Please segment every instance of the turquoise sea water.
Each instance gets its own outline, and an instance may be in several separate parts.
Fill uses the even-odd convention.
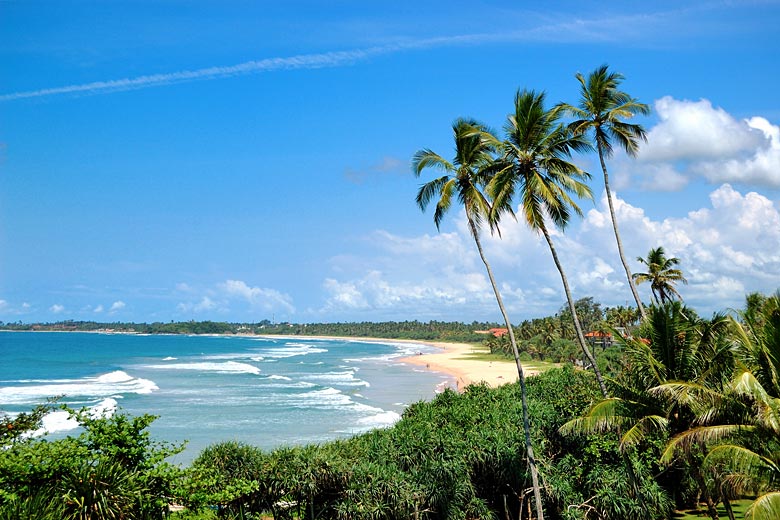
[[[28,410],[51,396],[64,395],[62,401],[74,407],[87,407],[110,412],[117,407],[131,414],[149,413],[161,416],[150,428],[155,439],[178,442],[188,440],[186,451],[175,460],[188,463],[203,447],[218,441],[237,440],[268,449],[280,446],[320,442],[390,425],[398,419],[404,408],[415,401],[432,398],[437,390],[451,383],[450,377],[398,362],[398,358],[433,349],[416,345],[352,341],[245,337],[155,336],[76,333],[28,333],[0,332],[0,412],[12,414]],[[44,422],[46,430],[61,436],[72,429],[64,412],[53,412]]]

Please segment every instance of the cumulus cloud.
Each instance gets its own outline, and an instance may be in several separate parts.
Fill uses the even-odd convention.
[[[218,289],[225,295],[230,298],[239,298],[244,300],[253,305],[268,311],[276,309],[281,309],[292,314],[295,310],[293,306],[291,297],[274,289],[255,287],[251,287],[243,281],[237,280],[228,280],[223,283],[218,284]]]
[[[100,305],[100,304],[95,307],[94,306],[93,312],[96,313],[101,313],[105,310],[104,309],[103,305]]]
[[[654,107],[660,122],[647,132],[647,143],[641,147],[639,157],[644,160],[671,161],[682,159],[702,159],[729,158],[744,152],[749,152],[766,144],[766,139],[762,133],[749,125],[747,121],[736,119],[721,108],[712,107],[711,101],[704,99],[698,101],[678,100],[666,95],[655,102]]]
[[[679,191],[693,178],[702,178],[713,184],[730,183],[739,183],[752,186],[780,187],[780,128],[762,117],[739,119],[705,99],[697,101],[679,100],[667,96],[655,101],[655,111],[660,121],[648,131],[647,142],[640,149],[638,157],[639,161],[634,167],[638,174],[638,184],[643,189],[658,191]],[[617,171],[627,169],[624,163]]]
[[[119,300],[114,302],[113,302],[109,310],[110,313],[114,313],[119,311],[125,308],[127,306],[126,305],[123,301]]]
[[[711,192],[708,204],[680,218],[653,219],[642,209],[616,197],[614,202],[628,261],[635,272],[642,267],[635,259],[661,244],[671,256],[678,257],[689,284],[678,288],[687,303],[704,313],[740,307],[747,291],[772,292],[780,286],[780,208],[765,196],[755,192],[740,192],[727,183]],[[380,231],[370,238],[378,254],[362,265],[351,258],[350,267],[324,281],[326,300],[322,311],[334,315],[354,316],[357,311],[432,319],[445,315],[465,320],[478,319],[501,320],[484,268],[479,260],[461,214],[455,232],[407,237]],[[543,238],[532,232],[521,222],[507,221],[502,227],[503,240],[485,233],[483,242],[511,317],[514,321],[557,312],[565,302],[560,278]],[[575,298],[591,296],[606,305],[631,305],[632,299],[617,252],[606,199],[602,193],[596,207],[587,212],[583,221],[563,234],[554,231],[554,240]],[[649,287],[639,285],[640,295],[650,301]]]
[[[230,279],[204,289],[195,287],[182,283],[176,285],[177,290],[194,296],[198,295],[200,299],[182,302],[177,305],[177,310],[183,314],[194,313],[198,314],[211,313],[230,314],[234,316],[244,313],[248,319],[257,318],[258,311],[271,314],[277,312],[293,314],[295,310],[290,296],[274,289],[251,286],[243,281]]]
[[[52,313],[57,314],[64,312],[65,308],[63,305],[59,304],[53,304],[49,309]]]

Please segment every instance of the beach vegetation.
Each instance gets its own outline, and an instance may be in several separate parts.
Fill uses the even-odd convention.
[[[147,427],[156,419],[153,415],[129,416],[121,412],[108,416],[93,416],[86,410],[68,410],[81,428],[80,435],[51,440],[30,434],[41,428],[41,418],[52,409],[50,404],[36,409],[14,425],[27,429],[21,435],[5,439],[0,452],[0,518],[114,519],[121,518],[157,519],[163,517],[173,494],[173,485],[179,474],[179,469],[164,460],[180,451],[183,447],[152,440]],[[37,510],[36,515],[24,517],[30,510]]]
[[[490,181],[489,190],[493,198],[493,211],[497,218],[502,213],[515,214],[512,204],[518,198],[521,217],[531,229],[543,235],[561,279],[577,341],[589,363],[595,372],[602,395],[607,396],[605,383],[595,359],[588,346],[576,310],[569,283],[548,228],[548,221],[562,231],[569,223],[573,214],[582,216],[582,211],[572,197],[592,199],[591,189],[584,183],[591,176],[570,161],[572,151],[588,151],[591,147],[581,134],[574,134],[560,122],[560,111],[545,109],[545,93],[526,90],[517,91],[514,102],[514,110],[504,127],[505,139],[501,144],[501,156],[495,163],[496,172]]]
[[[579,84],[580,98],[577,106],[561,102],[556,108],[573,116],[575,120],[568,125],[575,134],[589,134],[596,149],[603,175],[605,191],[619,255],[626,274],[627,282],[631,290],[638,309],[643,318],[646,314],[643,304],[638,294],[631,271],[625,255],[618,226],[606,162],[607,158],[611,157],[615,146],[622,148],[630,156],[636,156],[639,148],[639,141],[646,140],[646,133],[642,125],[625,122],[636,115],[646,115],[650,113],[650,107],[618,89],[625,78],[622,74],[609,71],[608,65],[602,65],[586,76],[580,73],[575,76]]]
[[[667,257],[664,248],[660,246],[650,250],[646,258],[638,257],[637,261],[646,266],[647,272],[639,272],[632,274],[637,284],[649,282],[654,302],[657,304],[662,304],[673,299],[682,299],[675,287],[676,282],[681,282],[687,285],[687,280],[684,276],[681,270],[676,267],[679,263],[679,259],[675,257]]]
[[[540,520],[544,518],[538,475],[538,470],[531,440],[524,371],[520,359],[512,325],[490,265],[485,255],[480,238],[480,232],[483,222],[487,222],[492,232],[499,232],[497,215],[484,191],[492,177],[495,165],[494,156],[499,145],[498,140],[482,125],[474,120],[458,119],[453,125],[455,144],[455,156],[452,163],[430,149],[418,150],[413,159],[413,171],[418,177],[427,167],[442,171],[443,175],[422,185],[415,200],[422,211],[435,199],[434,223],[438,229],[445,215],[456,200],[464,207],[468,227],[488,276],[497,303],[507,329],[510,343],[518,371],[522,408],[522,420],[528,465],[531,476],[536,515]]]
[[[268,452],[240,442],[221,442],[208,447],[186,468],[174,468],[163,461],[177,448],[151,441],[147,432],[153,416],[100,418],[73,411],[84,429],[79,435],[51,441],[23,434],[3,437],[0,459],[0,518],[161,518],[167,514],[179,520],[242,519],[455,519],[536,518],[524,433],[517,425],[523,414],[521,387],[512,383],[494,389],[482,384],[467,386],[460,394],[447,389],[430,402],[414,402],[395,425],[323,444],[281,447]],[[648,307],[648,319],[623,340],[616,369],[607,379],[611,398],[602,397],[592,372],[567,364],[526,379],[526,395],[534,453],[538,454],[541,497],[546,518],[560,520],[702,518],[777,519],[780,490],[780,404],[780,293],[769,296],[749,295],[743,310],[732,315],[716,314],[706,320],[677,300]],[[2,422],[29,431],[39,428],[38,418],[57,405],[52,403]],[[166,513],[169,503],[185,507],[178,513]]]

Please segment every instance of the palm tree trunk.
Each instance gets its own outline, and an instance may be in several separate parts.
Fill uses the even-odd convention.
[[[524,371],[519,358],[519,354],[512,325],[508,316],[490,266],[484,254],[476,225],[471,218],[467,219],[481,259],[485,267],[500,310],[504,319],[508,332],[518,373],[521,392],[521,397],[523,420],[523,425],[528,463],[531,474],[532,484],[535,500],[537,519],[544,520],[543,510],[536,462],[531,441]]]
[[[576,334],[582,350],[593,367],[603,398],[607,399],[608,395],[602,375],[594,357],[587,345],[577,313],[566,276],[558,257],[556,248],[543,221],[540,226],[540,228],[547,242],[555,264],[560,274],[564,288],[569,308],[572,315]]]
[[[606,191],[611,218],[616,239],[619,255],[627,276],[628,283],[636,302],[643,321],[646,319],[646,313],[632,278],[632,274],[625,257],[616,219],[609,182],[608,174],[601,146],[597,146],[600,162],[604,177],[605,191]]]

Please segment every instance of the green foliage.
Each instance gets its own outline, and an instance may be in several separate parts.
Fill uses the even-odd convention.
[[[445,519],[526,517],[528,476],[524,455],[518,385],[506,385],[495,390],[483,385],[472,385],[461,394],[446,390],[433,401],[413,403],[394,427],[319,446],[284,448],[268,453],[237,443],[221,443],[205,450],[188,471],[187,485],[181,496],[190,497],[193,510],[208,504],[218,506],[221,515],[250,518],[269,512],[276,518],[387,519]],[[535,448],[545,462],[541,472],[546,484],[545,513],[552,518],[577,518],[571,515],[586,509],[568,508],[598,497],[597,510],[606,518],[619,518],[622,511],[651,511],[640,518],[660,518],[668,509],[668,498],[649,475],[657,466],[653,457],[632,457],[637,489],[615,488],[617,480],[628,479],[616,436],[594,436],[583,440],[561,436],[557,431],[564,422],[584,412],[600,395],[592,374],[569,366],[527,379]]]
[[[155,416],[130,417],[121,413],[108,417],[92,417],[85,411],[70,410],[71,414],[84,430],[79,436],[50,441],[45,438],[18,437],[0,453],[0,518],[21,518],[30,510],[40,507],[40,518],[96,519],[131,518],[149,519],[162,518],[171,494],[172,485],[179,471],[163,459],[178,452],[182,448],[151,441],[147,430]],[[37,428],[42,412],[39,407],[24,418],[29,429]],[[30,416],[38,416],[38,421],[29,422]]]
[[[5,330],[80,331],[130,332],[148,334],[249,334],[362,337],[460,342],[481,342],[485,336],[474,332],[496,327],[497,323],[487,322],[474,322],[468,323],[435,321],[423,322],[418,321],[386,322],[319,323],[299,324],[286,323],[274,324],[267,320],[256,323],[232,323],[205,321],[199,322],[194,321],[162,323],[101,323],[89,321],[70,321],[51,323],[19,324],[4,324],[0,329]]]

